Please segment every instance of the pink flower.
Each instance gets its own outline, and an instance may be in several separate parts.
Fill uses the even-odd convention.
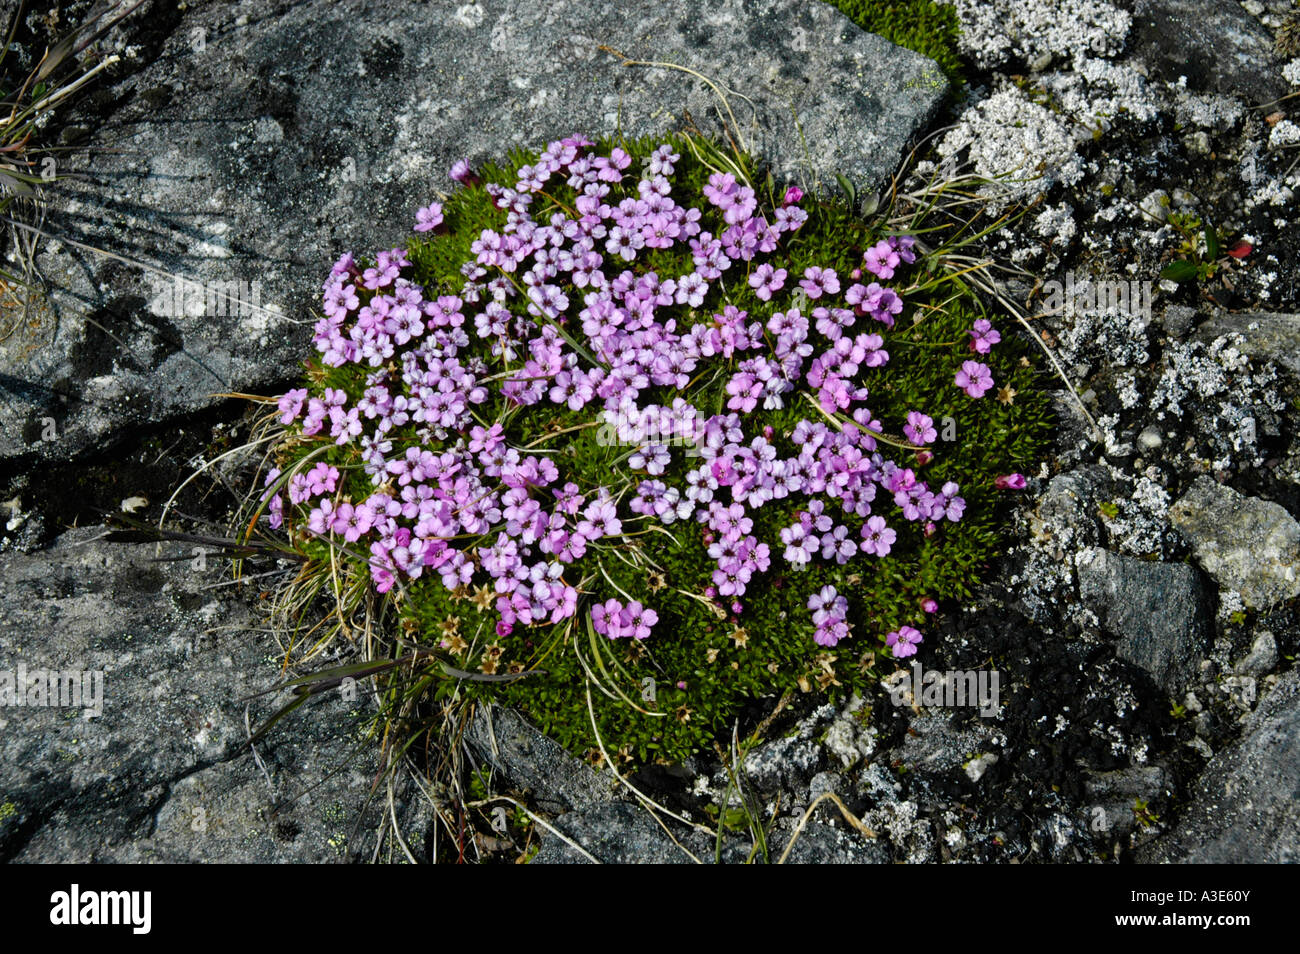
[[[907,416],[907,423],[903,428],[904,435],[912,444],[927,444],[935,440],[937,436],[937,431],[934,427],[933,419],[927,415],[916,411],[910,411]]]
[[[477,183],[478,179],[473,173],[467,159],[462,158],[456,161],[452,166],[449,172],[449,177],[453,180],[468,186]]]
[[[964,390],[967,395],[973,398],[981,398],[994,384],[990,369],[984,364],[968,360],[963,363],[955,376],[955,384]]]
[[[590,611],[593,627],[597,633],[608,636],[612,639],[622,635],[621,628],[618,621],[618,616],[622,609],[622,604],[617,600],[611,599],[602,604],[596,604]]]
[[[1001,341],[1000,333],[994,329],[988,320],[982,318],[975,321],[972,329],[967,332],[972,338],[970,346],[972,351],[982,354],[988,354],[992,346]]]
[[[1016,473],[995,477],[995,486],[999,489],[1013,489],[1017,490],[1026,488],[1026,479],[1022,474]]]
[[[813,266],[805,269],[804,278],[798,283],[810,299],[817,299],[824,293],[830,295],[838,294],[842,287],[834,270]]]
[[[867,269],[878,277],[886,280],[892,278],[900,262],[900,256],[888,240],[882,240],[866,252],[864,256],[864,263]]]
[[[879,516],[871,516],[862,527],[861,534],[864,539],[862,550],[867,553],[880,557],[888,555],[897,536],[895,531],[887,526],[885,519]]]
[[[417,223],[414,227],[415,232],[429,232],[443,223],[443,214],[441,204],[434,202],[427,206],[419,209],[417,213]]]
[[[917,651],[917,644],[923,641],[922,634],[911,626],[903,625],[898,630],[888,633],[886,639],[886,645],[892,649],[895,658],[902,658],[914,655]]]
[[[788,274],[785,269],[774,269],[771,264],[763,263],[749,277],[748,282],[751,287],[755,289],[756,296],[764,301],[770,300],[774,292],[778,291],[783,287]]]
[[[280,421],[284,425],[288,425],[301,414],[304,403],[309,395],[305,388],[297,388],[287,392],[278,399],[278,408],[281,413]]]
[[[652,628],[658,621],[658,615],[653,609],[645,608],[639,601],[633,601],[625,606],[618,599],[609,599],[603,604],[598,604],[593,607],[590,614],[595,631],[612,639],[628,637],[643,640],[649,636]]]

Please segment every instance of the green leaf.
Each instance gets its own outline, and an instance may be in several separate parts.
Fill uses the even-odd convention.
[[[856,190],[852,183],[842,174],[836,173],[835,178],[841,188],[844,192],[848,203],[850,207],[854,206],[856,198]]]
[[[1216,229],[1207,221],[1203,227],[1203,231],[1207,252],[1207,256],[1211,261],[1219,259],[1220,249],[1219,237]]]
[[[1161,280],[1170,280],[1181,283],[1194,279],[1198,271],[1192,262],[1185,260],[1180,260],[1171,263],[1161,270],[1160,275]]]

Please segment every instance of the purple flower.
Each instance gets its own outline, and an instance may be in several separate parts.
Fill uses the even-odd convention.
[[[424,232],[431,231],[443,223],[443,210],[441,204],[433,202],[417,211],[417,223],[413,229],[418,232]]]
[[[449,171],[449,177],[454,181],[467,185],[471,184],[475,177],[474,177],[467,159],[463,158],[454,162]]]
[[[885,519],[879,516],[870,516],[860,531],[863,538],[862,551],[880,557],[888,555],[897,537],[896,532],[887,526]]]
[[[886,645],[892,649],[895,658],[902,658],[914,655],[917,651],[917,645],[923,641],[922,633],[910,626],[904,625],[897,630],[888,633],[886,639]]]
[[[967,332],[972,338],[970,345],[971,351],[983,354],[988,354],[993,346],[1001,341],[1000,333],[995,329],[987,319],[981,318],[975,321],[972,329]]]
[[[900,263],[900,255],[888,240],[882,240],[865,252],[864,257],[864,264],[867,269],[879,278],[888,280],[893,277],[895,270]]]
[[[748,277],[748,284],[755,289],[756,296],[764,301],[770,300],[773,294],[782,288],[787,277],[786,269],[774,268],[771,264],[763,263]]]
[[[914,444],[929,444],[937,438],[937,431],[934,427],[932,418],[920,412],[912,411],[907,414],[907,423],[903,428],[903,432],[908,441]]]
[[[628,620],[627,625],[631,631],[630,635],[637,640],[643,640],[649,636],[652,628],[658,621],[658,613],[652,609],[644,608],[640,602],[634,601],[629,603],[625,610]]]
[[[819,645],[834,646],[841,639],[847,636],[849,631],[847,620],[848,605],[846,599],[838,594],[833,586],[825,586],[811,596],[807,603],[807,608],[812,611],[812,617],[815,627],[814,639]]]
[[[613,598],[602,604],[597,604],[592,607],[590,614],[594,629],[597,633],[608,636],[612,639],[622,635],[618,617],[622,609],[622,604]],[[611,633],[611,626],[615,629]]]
[[[954,384],[963,389],[967,395],[973,398],[981,398],[994,384],[990,369],[984,364],[969,360],[964,362],[956,373]]]
[[[800,524],[795,524],[780,530],[780,539],[786,546],[784,557],[787,561],[797,566],[807,565],[820,547],[820,540]]]
[[[653,609],[645,608],[639,601],[631,601],[625,606],[621,601],[612,598],[601,604],[596,604],[590,612],[593,627],[596,632],[611,639],[628,638],[643,640],[649,636],[653,627],[658,621],[658,615]]]
[[[835,270],[813,266],[805,269],[804,278],[798,283],[810,299],[818,299],[822,294],[833,295],[840,293],[841,286]]]
[[[288,425],[300,415],[308,394],[305,388],[291,389],[278,399],[278,407],[281,413],[280,421],[284,425]]]
[[[311,496],[318,496],[335,491],[340,474],[337,468],[323,463],[317,463],[304,477]]]
[[[821,537],[823,561],[834,559],[837,564],[843,565],[857,552],[858,548],[856,542],[848,538],[849,531],[847,527],[842,525],[834,528],[832,532]]]
[[[847,621],[848,606],[845,598],[839,595],[833,586],[825,586],[811,596],[807,603],[807,608],[812,611],[812,618],[815,626],[814,641],[821,646],[833,646],[849,634],[849,625]]]

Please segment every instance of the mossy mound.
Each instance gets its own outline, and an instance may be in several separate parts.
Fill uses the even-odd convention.
[[[897,45],[929,57],[939,66],[955,89],[960,89],[965,83],[958,48],[959,24],[953,7],[929,0],[826,0],[864,30],[884,37]]]
[[[971,355],[971,327],[986,314],[980,300],[922,239],[915,264],[902,266],[892,283],[906,304],[895,325],[861,322],[882,337],[889,363],[862,371],[872,417],[882,423],[880,451],[934,486],[959,484],[967,508],[956,522],[890,519],[898,537],[884,558],[859,554],[842,565],[817,559],[802,569],[782,560],[781,530],[797,522],[809,499],[798,492],[751,509],[752,534],[772,547],[771,568],[754,576],[735,607],[709,590],[717,564],[707,551],[706,527],[692,518],[664,525],[652,517],[629,519],[621,539],[608,539],[563,571],[581,595],[576,613],[551,624],[498,627],[497,595],[481,570],[469,584],[451,588],[433,572],[405,582],[386,596],[404,640],[438,652],[453,669],[509,681],[448,680],[437,667],[415,672],[394,697],[411,698],[411,687],[438,695],[487,699],[516,706],[574,752],[590,752],[597,741],[629,761],[679,760],[719,737],[749,702],[787,693],[847,694],[889,667],[884,636],[904,625],[926,631],[928,601],[952,605],[968,599],[999,542],[999,477],[1033,465],[1049,427],[1048,404],[1025,346],[1011,335],[988,354]],[[806,197],[801,204],[808,218],[768,256],[755,258],[786,268],[792,280],[768,301],[738,275],[711,287],[702,306],[666,306],[684,329],[732,305],[763,321],[778,310],[810,305],[794,281],[813,265],[856,277],[866,251],[887,235],[884,219],[865,222],[834,198]],[[632,447],[612,442],[598,423],[599,401],[576,410],[545,400],[519,407],[494,387],[472,413],[479,426],[502,422],[507,446],[547,456],[559,469],[558,487],[571,481],[586,493],[604,486],[626,501],[645,474],[631,469]],[[501,232],[507,221],[483,183],[513,184],[539,154],[518,152],[503,165],[476,170],[479,183],[456,190],[443,204],[439,230],[409,242],[407,278],[432,298],[460,293],[466,280],[462,269],[485,230]],[[702,226],[724,228],[721,213],[700,203],[701,190],[724,162],[742,181],[757,183],[760,209],[781,205],[771,180],[747,158],[728,155],[701,139],[673,137],[666,140],[679,157],[670,193],[682,205],[703,207]],[[291,475],[325,462],[341,472],[334,500],[360,502],[375,490],[354,444],[301,435],[292,424],[277,453],[280,489]],[[285,523],[297,548],[330,575],[335,593],[356,595],[370,586],[367,553],[336,539],[303,533],[307,508],[284,506]],[[794,431],[801,420],[847,422],[820,409],[812,396],[797,392],[780,407],[755,409],[743,416],[746,440],[765,432],[779,457],[798,454]],[[589,608],[609,597],[638,601],[659,614],[649,639],[611,640],[595,632]],[[685,398],[705,415],[726,413],[728,374],[698,373],[685,388],[650,387],[640,394],[641,406]],[[828,585],[848,600],[852,634],[832,647],[815,643],[808,598]],[[313,361],[306,376],[309,394],[335,388],[359,402],[376,370],[356,363],[332,368]],[[614,265],[642,275],[685,276],[696,267],[683,241]],[[465,445],[462,430],[432,440],[412,422],[391,430],[393,459],[411,446],[439,452]],[[535,196],[534,218],[573,216],[579,193],[559,179]],[[976,401],[954,384],[954,371],[973,356],[989,367],[997,390]],[[898,435],[913,410],[932,416],[940,436],[923,455]],[[471,355],[490,373],[505,365],[470,323],[462,356]],[[617,145],[629,154],[636,170],[664,140],[599,142],[592,151],[605,156]],[[657,480],[685,488],[687,471],[700,464],[691,454],[675,453]],[[473,540],[452,541],[469,553],[496,540],[495,528]],[[636,196],[634,175],[614,192]],[[581,333],[570,324],[571,344],[581,350]],[[863,520],[841,516],[855,534]],[[523,295],[509,306],[523,316]]]

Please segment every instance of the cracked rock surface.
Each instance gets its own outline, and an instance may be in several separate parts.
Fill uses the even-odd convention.
[[[0,713],[0,860],[37,862],[332,861],[348,856],[374,772],[373,751],[353,759],[354,737],[364,713],[361,702],[328,697],[311,706],[305,717],[288,719],[258,747],[262,767],[246,752],[247,724],[255,729],[273,710],[274,696],[241,703],[241,699],[274,684],[276,648],[233,587],[213,588],[227,577],[216,559],[200,570],[187,550],[168,562],[154,562],[154,548],[99,541],[102,527],[67,531],[49,548],[32,554],[0,553],[0,669],[27,672],[24,701],[39,702],[38,671],[88,670],[102,672],[101,712],[40,705],[6,705]]]

